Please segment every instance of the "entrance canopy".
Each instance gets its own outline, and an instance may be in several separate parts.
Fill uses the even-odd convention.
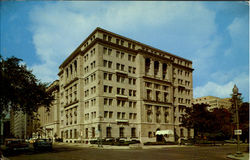
[[[158,130],[160,131],[156,131],[156,135],[167,135],[165,134],[169,135],[173,135],[175,133],[171,130]]]

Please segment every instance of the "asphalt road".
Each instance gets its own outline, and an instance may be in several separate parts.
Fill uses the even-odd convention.
[[[53,151],[49,151],[37,152],[32,151],[25,153],[21,153],[17,155],[14,155],[7,157],[11,160],[226,160],[227,153],[235,153],[236,145],[214,146],[198,147],[194,146],[182,147],[170,147],[158,149],[129,149],[125,150],[117,149],[105,149],[89,148],[85,148],[74,146],[59,145],[61,146],[54,146]],[[247,145],[241,145],[241,151],[246,151]]]

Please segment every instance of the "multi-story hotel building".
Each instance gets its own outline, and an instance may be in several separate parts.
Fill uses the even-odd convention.
[[[213,96],[203,96],[205,97],[194,98],[193,101],[194,104],[200,104],[202,103],[207,104],[209,105],[208,110],[211,111],[215,108],[221,108],[230,109],[231,105],[232,107],[232,101],[231,103],[230,98],[221,98]]]
[[[142,142],[152,141],[156,141],[156,132],[160,130],[170,131],[180,137],[184,137],[193,136],[193,131],[179,126],[181,122],[181,116],[185,111],[185,107],[191,107],[191,101],[193,96],[192,77],[192,63],[191,61],[133,40],[108,31],[100,28],[96,28],[68,58],[60,65],[59,69],[60,113],[60,136],[63,137],[65,142],[75,142],[79,140],[86,142],[97,137],[106,138],[136,139]],[[174,141],[174,136],[170,135],[164,138],[168,141]]]

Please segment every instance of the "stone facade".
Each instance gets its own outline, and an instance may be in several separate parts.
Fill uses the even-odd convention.
[[[193,99],[193,103],[195,104],[199,104],[204,103],[204,104],[208,104],[211,106],[207,109],[210,111],[211,111],[215,108],[222,108],[229,109],[232,105],[232,101],[231,103],[230,98],[222,98],[211,96],[203,96],[205,97],[201,97]]]
[[[192,67],[192,62],[188,60],[119,35],[97,27],[83,42],[59,67],[59,83],[60,111],[59,115],[60,123],[60,136],[67,142],[90,141],[101,137],[106,139],[117,138],[129,140],[136,139],[142,142],[152,141],[156,141],[156,130],[172,130],[180,137],[193,137],[193,130],[188,130],[179,126],[181,122],[181,114],[185,113],[185,107],[191,107],[191,101],[193,96]],[[168,141],[174,141],[174,136],[170,135],[164,138]]]

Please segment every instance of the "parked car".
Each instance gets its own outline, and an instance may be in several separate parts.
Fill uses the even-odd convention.
[[[29,144],[24,141],[26,140],[20,139],[16,139],[12,138],[14,139],[6,139],[5,142],[6,150],[9,151],[24,150],[29,150]]]
[[[48,139],[36,139],[34,143],[33,144],[35,150],[44,149],[52,150],[50,149],[52,149],[52,141]]]
[[[36,138],[31,138],[27,141],[32,144],[33,143],[36,141]]]

